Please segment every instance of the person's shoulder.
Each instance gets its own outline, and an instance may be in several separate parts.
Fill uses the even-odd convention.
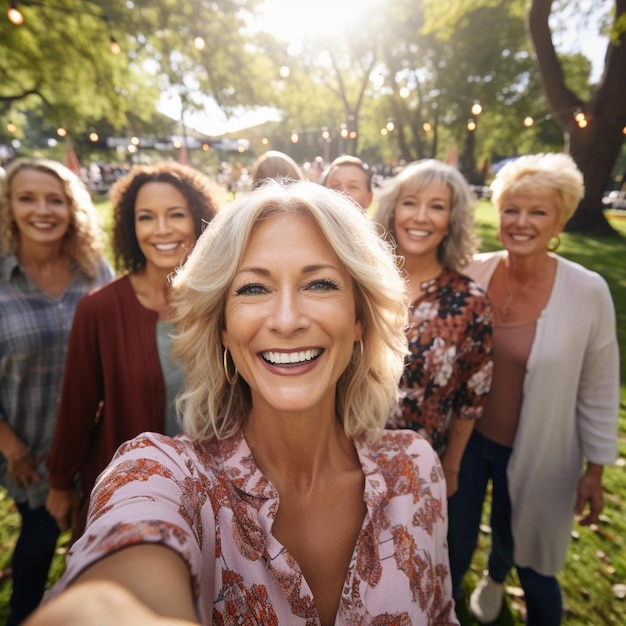
[[[118,454],[123,455],[137,451],[150,451],[150,456],[157,456],[161,458],[172,457],[178,464],[182,459],[183,466],[189,463],[201,465],[206,468],[212,467],[219,468],[223,463],[224,457],[229,454],[234,454],[241,449],[241,438],[236,435],[227,439],[202,442],[193,441],[185,432],[172,437],[158,432],[143,432],[122,444],[118,449]]]
[[[470,262],[463,270],[464,273],[471,276],[471,270],[482,266],[497,263],[503,256],[505,252],[504,250],[499,250],[497,251],[483,252],[474,254]]]
[[[478,281],[464,273],[450,269],[448,272],[447,284],[448,288],[453,290],[455,303],[454,310],[456,314],[466,315],[469,323],[473,324],[477,320],[490,322],[491,318],[491,302],[486,290]]]
[[[101,258],[98,267],[98,274],[96,280],[101,284],[105,284],[114,279],[115,278],[115,274],[109,262],[105,258]]]
[[[377,439],[363,443],[371,458],[375,460],[379,459],[383,460],[395,457],[407,457],[422,456],[430,461],[436,457],[436,453],[426,439],[414,431],[406,429],[390,430],[384,429]]]
[[[577,262],[561,256],[555,255],[559,267],[567,274],[590,282],[591,283],[606,283],[605,279],[596,271],[584,266]]]
[[[444,480],[437,454],[425,438],[411,430],[384,430],[376,440],[367,444],[368,457],[370,462],[374,466],[365,469],[381,475],[386,486],[386,496],[387,500],[410,493],[416,494],[422,492],[426,485],[433,485]]]
[[[556,256],[559,269],[563,274],[564,278],[564,283],[572,295],[580,296],[584,295],[588,305],[596,304],[601,301],[596,298],[598,298],[612,301],[610,290],[607,282],[601,274],[576,262],[560,256]]]
[[[450,281],[455,287],[457,291],[464,292],[475,298],[482,300],[487,300],[487,294],[484,288],[472,277],[462,271],[451,271],[451,277]]]
[[[6,284],[10,281],[12,273],[19,267],[19,262],[15,254],[9,253],[4,255],[0,256],[0,282]]]
[[[504,253],[503,249],[498,251],[478,253],[474,255],[472,261],[463,268],[462,272],[469,277],[474,280],[484,288],[486,288],[493,273]]]
[[[121,460],[131,456],[135,462],[154,464],[172,469],[177,467],[184,472],[189,471],[191,467],[198,465],[202,448],[193,443],[186,435],[182,434],[172,437],[156,432],[142,432],[133,438],[126,441],[119,446],[113,460]]]
[[[91,307],[98,308],[106,306],[113,300],[119,299],[121,297],[128,295],[130,286],[127,276],[121,276],[96,287],[88,292],[81,300],[82,307]]]

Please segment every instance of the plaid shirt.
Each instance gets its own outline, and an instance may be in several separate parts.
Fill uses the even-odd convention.
[[[109,281],[114,276],[110,266],[103,260],[99,268],[97,277],[92,280],[77,271],[64,293],[58,299],[39,288],[25,273],[14,255],[0,256],[0,416],[30,449],[39,461],[39,473],[46,477],[45,460],[52,438],[60,396],[67,344],[74,314],[79,299],[90,290]],[[16,502],[28,502],[31,509],[45,504],[48,490],[47,480],[27,489],[17,487],[9,475],[6,459],[0,453],[0,484],[6,487]]]

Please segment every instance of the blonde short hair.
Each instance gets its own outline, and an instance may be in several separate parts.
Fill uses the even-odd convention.
[[[402,194],[408,190],[419,192],[432,183],[443,183],[450,188],[452,197],[449,233],[438,246],[438,258],[444,267],[460,271],[471,261],[478,245],[474,227],[474,213],[475,197],[469,185],[457,168],[434,159],[424,159],[409,164],[385,183],[379,193],[378,207],[375,219],[385,230],[390,240],[394,240],[394,210]]]
[[[261,220],[277,214],[295,214],[305,216],[316,225],[353,278],[355,294],[356,316],[363,326],[362,344],[356,343],[351,361],[337,383],[337,413],[349,438],[359,435],[375,436],[384,425],[390,408],[395,399],[407,349],[405,331],[407,323],[408,294],[389,245],[377,235],[375,226],[364,213],[355,211],[351,201],[318,184],[306,181],[285,184],[270,181],[258,189],[239,198],[222,209],[200,237],[188,260],[173,278],[173,298],[177,331],[173,341],[173,353],[186,370],[187,382],[179,400],[184,429],[194,440],[203,441],[231,436],[243,427],[251,408],[249,385],[240,377],[232,387],[228,382],[223,368],[224,349],[220,338],[224,323],[226,294],[235,275],[254,228]]]
[[[0,254],[16,253],[19,240],[19,232],[10,211],[11,183],[16,174],[25,170],[33,170],[49,174],[60,180],[65,194],[69,201],[70,213],[70,224],[62,245],[65,252],[84,274],[90,278],[95,278],[98,273],[104,248],[105,237],[100,227],[98,215],[93,205],[89,192],[81,180],[70,170],[59,162],[53,160],[34,158],[17,159],[10,165],[1,181],[0,206]]]
[[[571,218],[584,194],[584,182],[582,174],[571,156],[565,153],[541,153],[520,157],[507,163],[498,173],[491,186],[493,204],[500,210],[511,196],[521,194],[540,196],[556,208],[561,222],[565,223]]]

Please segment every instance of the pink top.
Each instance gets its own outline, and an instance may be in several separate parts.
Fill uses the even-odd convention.
[[[482,419],[477,422],[475,427],[477,431],[503,446],[512,447],[516,434],[522,406],[524,383],[528,359],[535,336],[536,322],[521,324],[493,325],[493,358],[494,362],[492,387],[485,404]]]
[[[158,543],[177,551],[190,567],[197,610],[202,624],[281,624],[315,626],[320,624],[312,593],[296,561],[270,532],[279,506],[278,492],[257,467],[243,434],[205,444],[193,444],[184,434],[174,439],[152,433],[141,435],[120,447],[107,472],[102,474],[93,492],[87,531],[68,553],[66,572],[54,588],[53,597],[85,568],[110,552],[135,544]],[[446,538],[447,528],[446,491],[441,465],[429,444],[411,431],[386,431],[375,444],[360,438],[354,442],[365,477],[364,500],[367,510],[346,577],[335,625],[398,624],[458,625],[452,599]]]

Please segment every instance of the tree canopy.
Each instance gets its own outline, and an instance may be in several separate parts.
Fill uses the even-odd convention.
[[[586,195],[571,227],[589,232],[608,232],[601,199],[623,147],[626,122],[626,47],[624,43],[626,0],[603,0],[592,7],[603,12],[608,51],[600,80],[591,82],[591,63],[579,51],[557,51],[555,40],[572,14],[586,10],[587,0],[515,0],[506,4],[492,0],[388,0],[361,14],[356,6],[345,29],[300,38],[296,46],[263,29],[256,17],[263,0],[56,0],[53,4],[24,0],[18,2],[25,19],[21,26],[0,19],[0,121],[33,121],[33,112],[53,128],[63,125],[76,135],[96,126],[123,133],[164,124],[155,107],[164,92],[178,100],[180,113],[205,112],[208,98],[227,114],[255,107],[272,107],[280,112],[281,121],[274,125],[270,146],[290,152],[302,161],[320,153],[329,158],[341,152],[357,152],[369,160],[401,162],[427,157],[445,158],[454,152],[467,178],[483,181],[490,162],[531,151],[569,150],[585,175]],[[119,54],[110,53],[112,38],[122,48]]]

